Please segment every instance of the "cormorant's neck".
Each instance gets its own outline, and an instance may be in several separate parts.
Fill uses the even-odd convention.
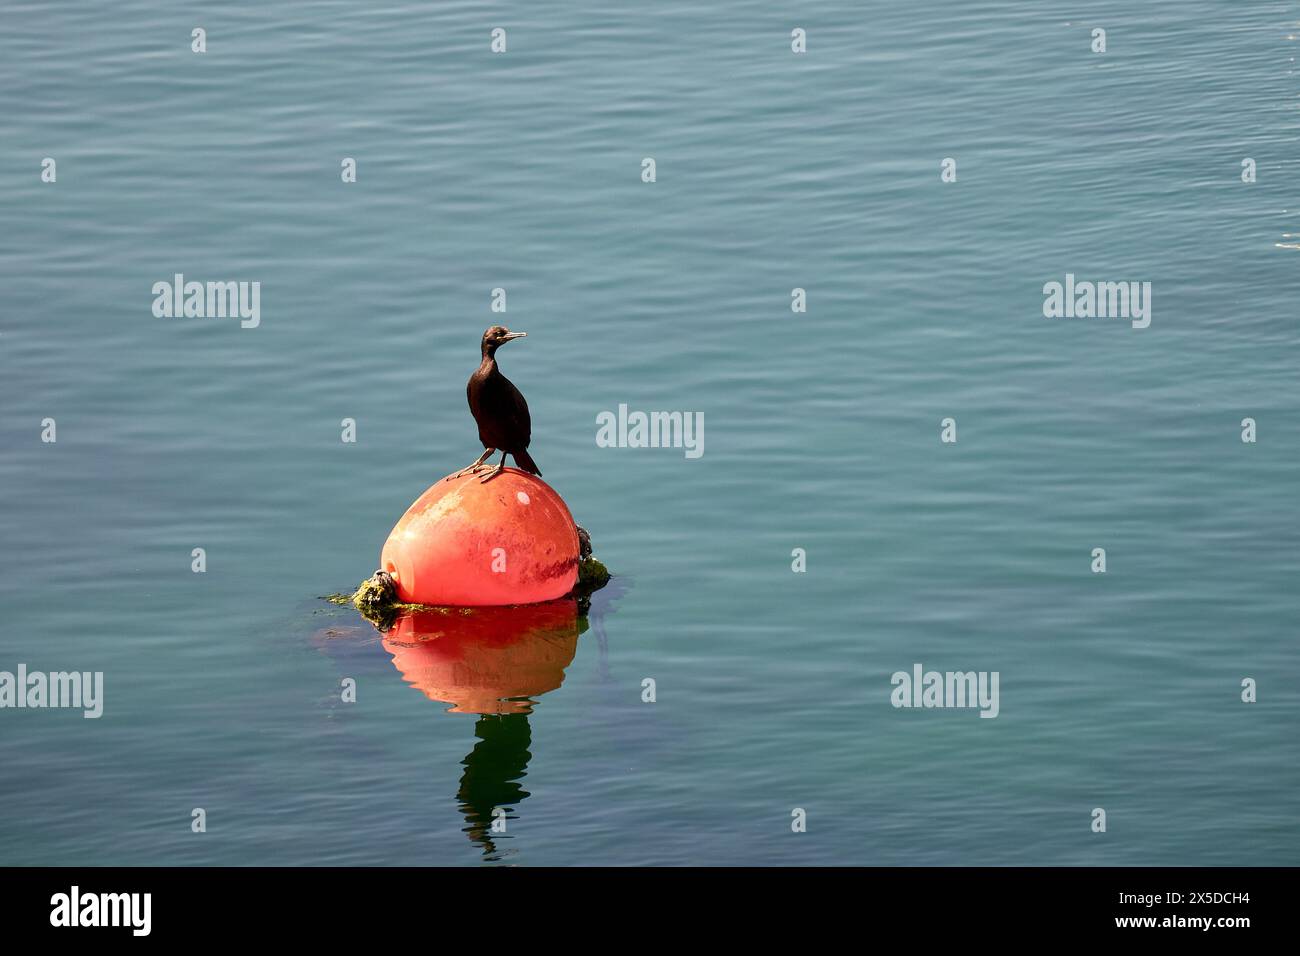
[[[495,354],[496,348],[485,346],[482,350],[482,359],[480,367],[489,369],[495,366]]]

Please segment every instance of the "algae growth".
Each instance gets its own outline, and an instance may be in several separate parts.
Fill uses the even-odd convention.
[[[605,586],[610,579],[610,573],[602,562],[595,558],[589,556],[580,562],[578,568],[578,579],[575,589],[575,593],[585,588],[589,593]]]
[[[361,583],[353,594],[334,593],[323,596],[324,600],[339,606],[354,606],[368,621],[381,630],[388,630],[399,613],[409,611],[433,612],[445,615],[469,616],[476,612],[473,607],[453,607],[406,603],[397,600],[392,580],[384,572],[377,572]],[[577,600],[580,617],[585,617],[590,605],[590,595],[607,584],[612,576],[605,565],[596,558],[588,556],[579,561],[577,582],[572,590],[562,599],[573,598]]]

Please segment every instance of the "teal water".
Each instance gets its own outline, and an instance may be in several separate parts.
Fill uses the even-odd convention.
[[[1297,4],[1291,2],[690,4],[123,3],[8,3],[0,17],[0,669],[104,671],[104,717],[63,710],[0,710],[0,864],[1299,864],[1297,398]],[[534,456],[615,573],[554,687],[497,718],[454,712],[408,683],[369,624],[317,596],[350,588],[374,569],[388,529],[426,485],[479,453],[463,392],[485,326],[499,319],[531,334],[500,357],[532,405]],[[1065,277],[1153,282],[1152,324],[1044,318],[1042,285]],[[261,281],[261,324],[153,317],[151,285],[180,272],[192,279]],[[1000,672],[1000,714],[892,708],[890,674],[926,668]],[[618,407],[703,413],[706,453],[596,446],[596,415]],[[500,805],[508,831],[485,838],[482,822]],[[508,290],[508,314],[488,311],[494,287]],[[208,30],[208,53],[189,52],[193,27]],[[358,182],[341,183],[341,158],[357,158]],[[808,53],[790,52],[792,28],[808,30]],[[507,28],[508,53],[489,52],[495,26]],[[808,313],[791,313],[793,287],[807,289]],[[1090,52],[1092,27],[1107,29],[1107,52]],[[1242,678],[1258,681],[1258,703],[1240,701]],[[958,443],[940,443],[944,417],[957,420]],[[357,703],[339,701],[343,677],[357,680]],[[357,443],[340,442],[341,419],[357,420]],[[1089,571],[1094,547],[1107,549],[1107,573]],[[1258,421],[1258,442],[1240,441],[1242,418]],[[939,181],[944,157],[958,160],[957,182]],[[791,573],[792,549],[807,549],[807,573]],[[40,182],[45,156],[57,159],[57,183]],[[207,550],[207,573],[190,572],[193,548]],[[1107,810],[1107,833],[1090,832],[1094,807]],[[1244,157],[1257,160],[1258,182],[1240,181]],[[792,809],[807,810],[807,833],[791,832]],[[657,182],[641,182],[642,158],[656,159]],[[57,421],[57,443],[41,442],[42,419]]]

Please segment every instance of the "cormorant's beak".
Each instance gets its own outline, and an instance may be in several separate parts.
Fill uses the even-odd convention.
[[[527,336],[527,332],[510,332],[505,335],[503,339],[504,341],[508,341],[513,339]]]

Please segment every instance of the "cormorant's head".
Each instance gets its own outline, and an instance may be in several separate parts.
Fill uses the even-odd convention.
[[[513,332],[502,326],[494,326],[487,329],[483,336],[481,345],[483,354],[488,355],[494,354],[498,347],[513,339],[526,336],[526,332]]]

